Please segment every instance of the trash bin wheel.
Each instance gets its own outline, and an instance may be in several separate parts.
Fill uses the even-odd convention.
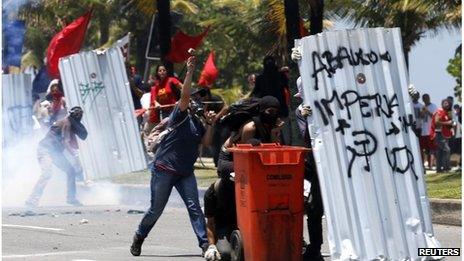
[[[243,243],[240,231],[238,230],[234,230],[231,234],[230,240],[231,242],[231,261],[244,261]]]

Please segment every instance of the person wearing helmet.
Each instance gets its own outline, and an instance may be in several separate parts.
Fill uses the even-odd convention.
[[[37,156],[42,173],[33,190],[26,202],[26,206],[31,207],[36,207],[45,188],[53,173],[53,164],[67,174],[67,203],[74,206],[82,206],[81,202],[76,197],[76,172],[72,165],[65,156],[64,153],[66,151],[73,155],[77,154],[77,141],[76,136],[82,140],[86,139],[88,133],[85,127],[81,122],[83,115],[83,111],[81,107],[76,106],[71,109],[68,116],[61,120],[54,122],[45,136],[39,143],[37,151]]]

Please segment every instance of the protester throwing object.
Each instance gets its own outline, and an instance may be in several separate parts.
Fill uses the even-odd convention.
[[[199,154],[199,147],[201,143],[206,146],[210,146],[212,135],[212,126],[215,122],[215,114],[210,112],[204,112],[190,100],[191,92],[191,85],[195,64],[195,57],[191,56],[187,61],[187,71],[179,102],[174,108],[169,117],[168,130],[160,140],[154,156],[153,166],[151,170],[152,175],[151,180],[151,204],[140,223],[134,236],[130,251],[132,255],[137,256],[141,255],[141,247],[144,241],[162,213],[169,198],[173,187],[175,187],[181,196],[188,210],[191,223],[199,244],[204,254],[208,247],[205,220],[198,198],[198,190],[193,167],[196,160]]]
[[[67,174],[67,203],[76,206],[82,206],[81,202],[76,197],[76,172],[72,164],[68,161],[64,155],[65,150],[72,155],[77,155],[77,145],[76,134],[80,139],[85,140],[87,136],[87,131],[85,127],[81,122],[83,111],[81,107],[76,106],[71,109],[67,117],[54,123],[44,138],[40,141],[37,152],[37,156],[41,169],[42,173],[25,205],[31,207],[36,207],[43,193],[44,189],[51,177],[53,172],[53,164]]]

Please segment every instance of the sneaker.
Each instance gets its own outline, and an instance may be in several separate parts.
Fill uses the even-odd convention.
[[[67,202],[67,204],[69,204],[73,206],[83,206],[83,205],[79,200],[75,199],[68,199]]]
[[[202,253],[203,258],[205,254],[208,249],[209,245],[209,243],[205,243],[201,246],[202,252]]]
[[[133,256],[140,256],[141,252],[141,247],[144,241],[144,239],[139,236],[136,233],[133,238],[133,242],[131,246],[130,251]]]

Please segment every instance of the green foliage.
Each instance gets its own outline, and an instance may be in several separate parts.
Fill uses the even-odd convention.
[[[283,13],[283,1],[277,0],[199,0],[195,1],[179,0],[171,0],[171,10],[182,13],[183,17],[178,27],[187,34],[195,35],[203,31],[206,26],[212,26],[202,45],[197,51],[198,63],[196,75],[198,76],[210,50],[215,50],[216,58],[216,64],[220,72],[219,77],[215,84],[216,88],[233,89],[223,94],[232,100],[239,96],[237,90],[242,88],[245,93],[247,84],[247,76],[252,73],[257,73],[261,71],[263,57],[268,54],[275,55],[280,61],[285,62],[288,57],[285,34],[285,21]],[[52,37],[66,25],[93,7],[93,14],[82,50],[90,50],[109,46],[130,31],[132,35],[130,48],[131,60],[141,73],[145,65],[145,52],[149,34],[152,13],[156,11],[156,2],[145,0],[84,0],[80,1],[62,0],[49,0],[24,6],[20,13],[20,17],[26,20],[27,26],[26,42],[25,46],[28,53],[27,64],[36,64],[43,60],[47,46]],[[183,64],[176,64],[176,72],[182,76]],[[306,4],[301,9],[307,11],[308,5],[303,1],[299,1]]]
[[[220,95],[228,105],[229,105],[245,97],[246,95],[243,91],[242,87],[238,85],[225,89],[227,88],[219,89],[213,89],[212,92],[213,94]]]
[[[459,100],[461,100],[462,94],[462,72],[461,68],[462,58],[461,46],[459,46],[458,49],[455,54],[454,58],[450,59],[447,67],[447,71],[450,75],[454,77],[456,82],[456,86],[454,87],[455,95],[458,99]]]

